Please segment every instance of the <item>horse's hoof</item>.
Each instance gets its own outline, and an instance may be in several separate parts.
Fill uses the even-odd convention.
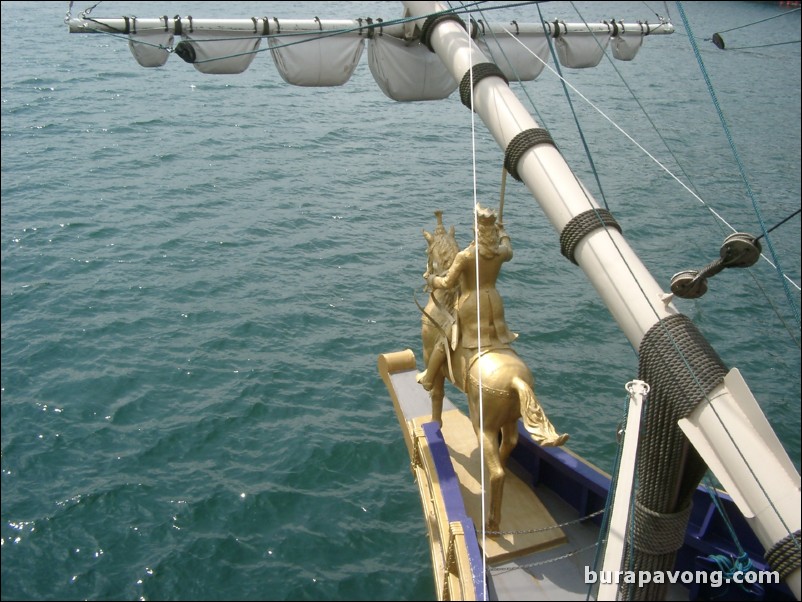
[[[427,371],[425,370],[422,372],[418,373],[416,377],[416,381],[427,391],[431,391],[433,387],[433,383],[427,379]]]
[[[569,434],[562,434],[550,440],[541,443],[541,446],[548,447],[553,447],[562,446],[569,438]]]

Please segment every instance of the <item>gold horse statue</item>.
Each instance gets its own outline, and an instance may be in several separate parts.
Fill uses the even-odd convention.
[[[541,446],[560,446],[568,439],[568,434],[558,434],[546,416],[534,392],[534,377],[526,364],[509,345],[516,336],[508,331],[504,318],[503,303],[494,286],[501,264],[512,257],[509,238],[492,210],[479,207],[477,211],[478,237],[461,253],[452,226],[448,232],[442,224],[442,211],[435,212],[438,224],[432,233],[423,230],[428,246],[428,267],[424,275],[430,295],[422,316],[423,359],[427,369],[418,375],[418,380],[430,393],[433,420],[441,425],[445,379],[449,381],[466,395],[472,424],[483,451],[490,484],[490,500],[486,527],[488,531],[499,532],[506,464],[519,439],[518,420],[523,417],[525,428]]]

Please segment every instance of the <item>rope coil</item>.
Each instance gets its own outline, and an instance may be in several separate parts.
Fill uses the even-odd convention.
[[[550,134],[547,130],[540,128],[530,128],[519,133],[511,140],[506,149],[505,154],[504,166],[513,178],[519,181],[522,180],[517,169],[517,165],[524,153],[535,146],[541,144],[549,144],[556,147],[556,145]]]
[[[438,24],[439,24],[445,21],[455,21],[467,31],[465,23],[458,15],[451,13],[447,13],[441,14],[430,15],[425,21],[421,29],[420,40],[431,52],[435,52],[431,43],[431,35]]]
[[[560,237],[561,253],[574,264],[578,264],[575,258],[575,251],[580,241],[592,232],[600,228],[607,227],[615,228],[620,234],[622,231],[621,227],[609,211],[602,208],[598,208],[589,210],[578,215],[571,219],[561,232]]]
[[[494,76],[500,77],[508,84],[510,83],[499,67],[494,63],[487,62],[473,65],[463,76],[459,87],[461,101],[467,108],[471,109],[473,104],[472,99],[472,91],[481,80],[487,77]],[[473,89],[471,86],[472,81]]]
[[[800,568],[800,530],[798,529],[795,533],[787,535],[786,537],[779,541],[766,553],[765,558],[771,568],[779,573],[781,579],[785,580],[791,573]]]

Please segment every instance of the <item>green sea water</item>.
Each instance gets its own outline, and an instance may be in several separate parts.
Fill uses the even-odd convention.
[[[173,56],[161,69],[142,69],[131,56],[125,39],[103,35],[70,35],[63,21],[68,2],[2,2],[2,396],[2,600],[435,600],[424,521],[397,419],[376,367],[379,353],[419,347],[420,320],[413,296],[421,298],[426,246],[420,230],[434,227],[433,210],[442,209],[462,244],[469,242],[473,196],[492,206],[498,203],[503,153],[455,95],[434,103],[394,103],[376,87],[364,57],[348,85],[323,89],[291,87],[280,78],[267,51],[241,76],[205,76]],[[558,80],[547,72],[520,92],[594,196],[605,199],[631,245],[661,284],[683,269],[698,269],[716,259],[729,227],[757,234],[797,211],[800,201],[800,23],[798,12],[723,34],[732,50],[720,51],[708,41],[712,34],[788,12],[776,2],[685,3],[713,86],[758,204],[749,199],[676,9],[667,8],[678,33],[648,38],[635,61],[615,64],[632,88],[627,90],[610,65],[564,74],[588,99],[698,192],[703,205],[587,104],[571,95],[600,179],[594,179]],[[637,377],[637,356],[580,269],[560,255],[559,238],[526,188],[508,181],[503,216],[516,253],[498,281],[518,350],[535,372],[538,394],[557,429],[571,433],[570,447],[610,471],[628,382]],[[729,270],[711,279],[709,293],[697,301],[678,301],[729,366],[739,367],[797,468],[800,463],[800,222],[798,214],[768,236],[786,280],[765,260],[749,270]],[[401,17],[400,2],[103,3],[91,15],[323,18]],[[574,5],[589,19],[656,19],[644,3],[555,3],[543,5],[544,17],[579,21]],[[539,21],[535,4],[486,15],[486,20]],[[633,93],[664,132],[661,140],[632,100]]]

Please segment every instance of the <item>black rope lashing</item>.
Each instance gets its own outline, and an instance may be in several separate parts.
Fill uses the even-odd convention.
[[[465,23],[458,15],[451,13],[444,13],[446,14],[431,15],[426,19],[421,29],[420,40],[431,52],[435,52],[431,44],[431,35],[438,24],[445,21],[454,21],[458,23],[467,31]]]
[[[785,580],[791,573],[800,568],[800,537],[801,533],[798,529],[795,533],[788,535],[776,543],[766,552],[765,557],[772,571],[777,571],[781,579]]]
[[[487,77],[494,76],[501,77],[508,85],[509,82],[499,67],[494,63],[487,62],[473,65],[463,76],[459,87],[461,101],[468,109],[472,108],[471,98],[472,94],[471,82],[474,88],[481,80]]]
[[[534,146],[541,144],[549,144],[556,147],[555,143],[547,130],[539,128],[532,128],[521,132],[514,137],[507,146],[505,153],[504,165],[510,175],[518,181],[522,180],[518,172],[517,165],[524,153]]]
[[[686,315],[677,314],[658,321],[644,336],[639,349],[639,379],[650,384],[650,394],[644,422],[648,427],[641,431],[638,453],[637,472],[639,485],[635,504],[648,512],[636,512],[635,520],[647,515],[665,515],[664,525],[685,532],[687,520],[683,526],[682,514],[691,503],[693,495],[707,469],[705,463],[691,445],[678,425],[679,419],[687,416],[723,382],[727,369],[715,351]],[[672,570],[677,554],[671,551],[680,535],[676,533],[663,533],[664,543],[648,542],[645,549],[641,548],[642,540],[628,543],[623,566],[635,566],[637,570],[658,571]],[[651,583],[625,593],[624,599],[646,600],[665,599],[665,584]],[[634,532],[642,531],[644,527],[634,524]]]
[[[470,36],[472,40],[476,40],[479,36],[480,32],[480,25],[477,21],[471,17],[470,19],[471,27]],[[482,23],[481,28],[481,32],[484,36],[484,26]]]
[[[177,44],[174,49],[174,53],[178,55],[184,61],[191,64],[195,63],[197,59],[196,51],[192,43],[183,39],[182,41]]]
[[[620,234],[622,231],[621,227],[609,211],[603,208],[595,208],[582,213],[576,216],[569,221],[563,229],[560,236],[561,253],[574,264],[578,264],[575,258],[575,250],[581,240],[590,233],[600,228],[607,227],[614,227]]]
[[[692,508],[692,504],[688,504],[684,509],[676,513],[667,514],[653,512],[641,504],[635,503],[634,508],[633,537],[635,547],[645,553],[652,555],[661,555],[675,552],[681,548],[684,543],[685,530]]]

